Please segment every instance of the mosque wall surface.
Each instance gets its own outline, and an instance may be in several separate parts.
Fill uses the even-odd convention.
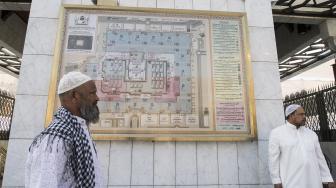
[[[272,188],[267,165],[267,154],[268,136],[271,129],[284,123],[280,83],[277,60],[277,56],[270,0],[133,0],[120,0],[120,6],[183,9],[206,10],[237,12],[246,12],[248,23],[250,50],[253,71],[258,137],[255,141],[241,142],[155,142],[133,141],[97,141],[98,154],[101,162],[104,185],[112,188],[143,187],[165,187],[236,188]],[[90,0],[55,0],[51,1],[39,0],[33,0],[31,8],[24,49],[21,71],[14,112],[14,118],[8,148],[8,152],[3,183],[3,187],[24,187],[24,168],[28,148],[33,138],[44,128],[50,78],[58,20],[59,8],[62,3],[88,5],[92,4]]]

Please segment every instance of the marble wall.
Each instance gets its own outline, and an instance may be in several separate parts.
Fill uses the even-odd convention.
[[[134,0],[120,0],[120,6],[164,8],[226,11],[235,12],[247,12],[249,39],[254,80],[258,134],[258,140],[246,142],[152,142],[130,141],[97,141],[97,147],[101,163],[103,167],[104,183],[107,187],[115,188],[142,187],[163,187],[167,188],[174,187],[225,188],[272,188],[268,172],[267,161],[267,153],[268,135],[271,129],[284,123],[274,30],[270,0]],[[55,0],[51,1],[39,0],[33,0],[32,5],[23,55],[23,60],[15,106],[13,124],[9,142],[9,147],[4,178],[3,187],[20,187],[24,185],[24,165],[28,149],[33,137],[42,130],[46,111],[48,92],[55,39],[57,29],[59,8],[62,3],[79,4],[87,5],[92,4],[90,0]]]

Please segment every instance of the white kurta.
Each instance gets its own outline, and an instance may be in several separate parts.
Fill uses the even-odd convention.
[[[298,129],[293,125],[288,122],[286,124],[276,128],[271,132],[269,142],[269,163],[270,173],[273,184],[278,184],[282,182],[283,188],[322,188],[322,182],[333,182],[333,180],[322,152],[319,144],[317,135],[311,130],[305,127],[301,127]]]
[[[73,172],[68,170],[70,168],[66,168],[66,163],[67,159],[63,145],[63,140],[56,137],[52,143],[51,150],[47,149],[47,145],[50,135],[46,135],[38,146],[39,147],[34,147],[28,154],[26,163],[25,174],[25,188],[66,188],[75,187],[75,183],[74,179]],[[94,149],[92,139],[89,133],[88,127],[86,124],[85,120],[79,117],[76,117],[78,121],[81,125],[87,138],[88,138],[93,158],[93,162],[95,171],[95,179],[96,187],[102,187],[101,181],[100,166],[97,159],[97,155]]]

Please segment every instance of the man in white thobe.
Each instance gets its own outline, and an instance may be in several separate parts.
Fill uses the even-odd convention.
[[[98,98],[96,94],[97,89],[93,80],[89,77],[79,72],[71,72],[64,75],[60,81],[58,88],[58,92],[61,103],[61,107],[57,111],[51,124],[40,134],[36,137],[30,147],[26,162],[25,175],[25,188],[89,188],[102,187],[101,183],[100,168],[98,163],[96,150],[88,129],[89,123],[96,123],[99,119],[99,110],[97,106]]]
[[[271,178],[275,188],[322,188],[324,184],[328,184],[328,188],[335,188],[333,180],[323,154],[321,150],[317,135],[311,130],[305,127],[304,128],[305,118],[305,113],[303,108],[299,105],[294,104],[288,106],[285,111],[286,120],[286,124],[272,130],[269,140],[269,166]]]

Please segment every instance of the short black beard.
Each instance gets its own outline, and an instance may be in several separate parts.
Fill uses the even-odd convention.
[[[295,126],[299,128],[300,127],[305,126],[305,121],[304,121],[301,123],[294,124]]]
[[[84,103],[82,103],[80,108],[80,112],[82,117],[83,118],[89,123],[97,123],[99,120],[99,109],[97,105],[91,105]]]

